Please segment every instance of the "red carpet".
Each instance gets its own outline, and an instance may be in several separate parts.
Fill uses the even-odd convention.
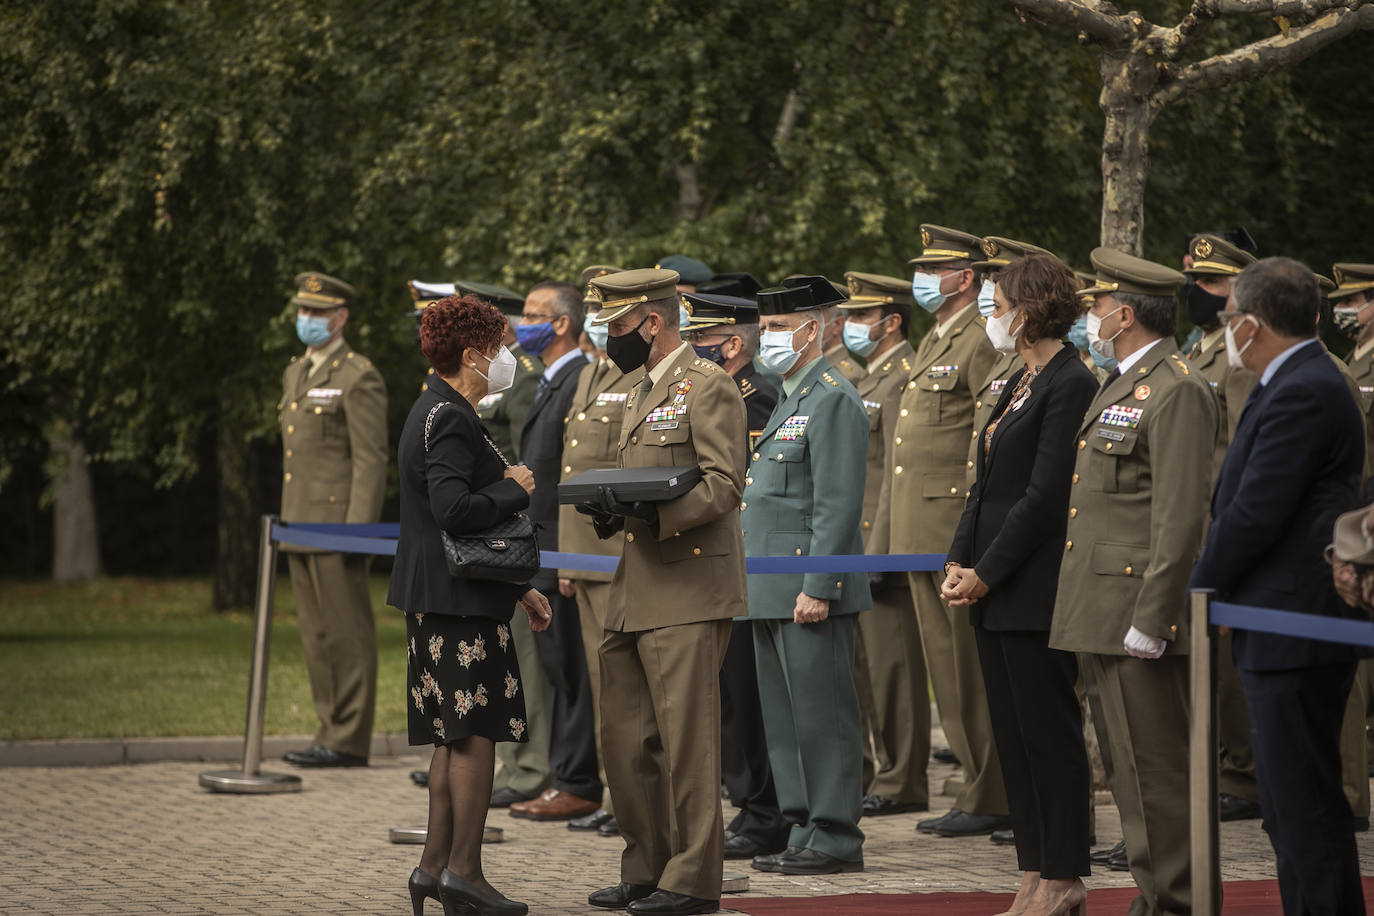
[[[817,916],[972,916],[985,916],[1003,911],[1011,904],[1014,894],[972,893],[868,894],[783,898],[724,898],[721,907],[757,916],[782,916],[786,914],[813,914]],[[1229,882],[1224,885],[1223,916],[1282,916],[1277,880]],[[1118,916],[1125,913],[1137,893],[1135,887],[1089,890],[1088,909],[1090,916]],[[1366,899],[1374,892],[1374,878],[1363,878]]]

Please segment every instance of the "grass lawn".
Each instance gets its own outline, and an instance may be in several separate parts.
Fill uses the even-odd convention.
[[[212,610],[210,581],[202,579],[113,578],[65,586],[46,582],[0,582],[0,740],[105,737],[242,735],[244,727],[253,627],[252,612],[219,613]],[[265,728],[268,734],[312,734],[317,728],[288,576],[278,578],[271,646]],[[405,731],[405,654],[403,615],[385,605],[386,576],[374,576],[371,585],[378,635],[379,659],[376,731]]]

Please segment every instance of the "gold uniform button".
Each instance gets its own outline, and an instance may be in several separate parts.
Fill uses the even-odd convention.
[[[957,487],[951,487],[950,491],[951,495],[957,495],[958,492]]]
[[[836,588],[842,588],[842,580],[837,580],[835,584]]]
[[[564,469],[564,473],[570,473],[572,469],[571,466],[565,466]]]
[[[904,408],[901,408],[898,414],[902,417],[907,417],[909,413],[908,409]]]
[[[294,433],[294,425],[287,425],[286,431],[288,435]]]
[[[293,455],[293,449],[287,449],[285,453],[286,458],[290,459]]]
[[[1080,451],[1086,447],[1086,440],[1080,440],[1077,447]]]
[[[1073,544],[1072,540],[1067,540],[1065,550],[1068,551],[1072,550]]]
[[[599,420],[604,424],[608,424],[610,421],[609,416],[603,416]]]
[[[894,445],[898,445],[902,444],[902,438],[900,437],[895,437],[894,440]]]
[[[978,399],[975,403],[975,407],[977,408],[981,408],[982,406],[982,401]]]
[[[740,509],[741,513],[747,509],[747,502],[742,501],[741,504]]]
[[[582,421],[586,419],[586,415],[585,412],[579,412],[577,415],[577,420]]]
[[[1069,518],[1076,518],[1077,512],[1076,506],[1069,509]]]
[[[752,477],[746,476],[745,481],[747,486],[748,485],[752,485],[753,481]]]
[[[1079,476],[1076,472],[1072,476],[1071,481],[1074,485],[1079,482]]]
[[[781,461],[784,457],[782,453],[778,453],[775,459]]]
[[[292,401],[289,408],[293,411],[296,411],[298,408],[298,402]]]
[[[336,359],[332,363],[332,367],[336,368],[340,366],[340,361]]]
[[[1111,451],[1113,447],[1113,443],[1109,442],[1105,445],[1105,450],[1107,451]]]
[[[336,497],[332,495],[329,498],[329,502],[332,504],[336,502]]]
[[[941,390],[941,387],[939,383],[937,383],[932,386],[932,390],[937,392]]]
[[[914,381],[909,381],[908,386],[909,389],[915,389],[916,387],[916,382]]]
[[[632,436],[631,441],[632,444],[637,444],[637,436]]]
[[[974,467],[974,462],[973,460],[969,460],[966,462],[967,468],[971,468],[970,469]]]
[[[694,556],[699,556],[701,553],[701,549],[698,547],[694,547],[692,552]]]
[[[800,548],[796,548],[795,551],[795,555],[800,556],[802,555],[802,549]]]
[[[900,475],[903,470],[902,466],[896,466],[894,469],[894,474]]]
[[[666,434],[660,436],[660,442],[666,442]]]
[[[570,446],[575,448],[578,444],[578,440],[573,438],[570,442]]]
[[[978,432],[977,430],[973,430],[972,432],[971,430],[971,439],[976,440],[978,436]]]
[[[1172,633],[1176,632],[1178,626],[1174,625],[1170,625],[1170,632]]]
[[[292,474],[289,472],[284,473],[284,481],[288,483],[292,480]]]
[[[318,415],[322,414],[322,407],[318,406],[314,407],[314,412],[317,416]]]
[[[759,460],[760,456],[759,452],[754,452],[751,459],[756,461]]]
[[[631,531],[631,533],[627,533],[626,538],[628,542],[632,542],[636,539],[634,535]]]
[[[1133,567],[1129,565],[1126,566],[1124,571],[1126,576],[1130,577],[1133,573]]]

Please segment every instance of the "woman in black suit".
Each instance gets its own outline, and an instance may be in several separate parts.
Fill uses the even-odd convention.
[[[977,476],[948,554],[942,594],[952,605],[968,606],[977,641],[996,745],[1003,770],[1023,881],[1009,914],[1080,914],[1086,892],[1079,877],[1089,874],[1089,773],[1075,684],[1078,669],[1074,655],[1049,648],[1048,639],[1066,527],[1077,430],[1098,386],[1094,377],[1063,338],[1082,309],[1073,272],[1051,255],[1031,255],[1008,266],[996,275],[995,308],[986,333],[1000,352],[1016,352],[1026,365],[1009,379],[986,427],[980,433]]]
[[[501,342],[508,323],[497,309],[475,298],[451,296],[429,305],[420,321],[420,346],[435,371],[409,413],[399,441],[400,533],[387,602],[406,613],[409,694],[407,698],[409,742],[435,745],[430,767],[428,832],[420,864],[411,875],[409,887],[416,916],[421,916],[425,897],[439,899],[447,916],[460,912],[522,916],[529,908],[506,898],[484,880],[481,863],[481,843],[492,785],[495,741],[525,741],[526,724],[520,671],[508,624],[519,601],[536,631],[547,628],[551,615],[549,602],[535,589],[488,580],[456,578],[448,573],[439,529],[458,534],[483,531],[527,507],[535,484],[528,468],[510,465],[492,442],[474,408],[482,397],[508,388],[514,375],[514,358]]]

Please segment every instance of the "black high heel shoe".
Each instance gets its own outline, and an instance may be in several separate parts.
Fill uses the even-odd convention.
[[[414,916],[423,916],[424,900],[428,898],[439,900],[439,881],[416,866],[409,879],[408,886],[413,908]]]
[[[475,911],[480,916],[526,916],[529,907],[525,904],[510,900],[497,892],[493,895],[485,893],[449,870],[444,868],[438,880],[438,898],[443,905],[445,916],[457,916]]]

